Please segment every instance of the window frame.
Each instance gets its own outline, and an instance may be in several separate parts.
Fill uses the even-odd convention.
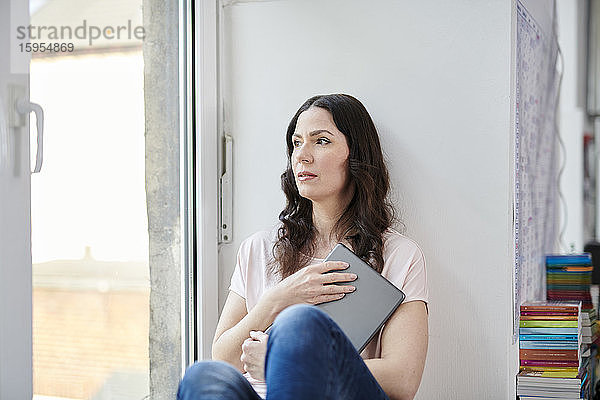
[[[182,341],[184,368],[196,360],[211,359],[212,341],[218,320],[218,222],[219,173],[218,164],[218,32],[218,0],[203,0],[195,2],[191,0],[182,0],[182,28],[180,32],[181,76],[180,80],[182,120],[182,188],[183,270],[183,309],[185,316],[181,319],[184,326]]]

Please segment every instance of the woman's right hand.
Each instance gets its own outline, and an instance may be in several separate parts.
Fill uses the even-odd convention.
[[[351,285],[338,285],[334,283],[349,282],[354,281],[357,277],[354,273],[334,272],[330,272],[346,269],[350,264],[339,261],[327,261],[322,263],[307,266],[288,277],[284,279],[270,290],[270,294],[278,303],[282,305],[282,309],[290,305],[303,303],[314,305],[343,298],[346,294],[354,291],[355,287]]]

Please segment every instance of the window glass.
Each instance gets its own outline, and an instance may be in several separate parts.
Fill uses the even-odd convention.
[[[144,186],[144,99],[143,92],[142,13],[140,0],[69,1],[65,0],[49,0],[31,2],[31,34],[32,51],[30,95],[33,102],[41,104],[45,110],[44,161],[41,173],[32,175],[33,340],[34,399],[142,399],[148,396],[149,366],[149,293],[147,216]],[[41,51],[45,44],[53,43],[52,49]],[[35,158],[35,137],[32,137],[32,154]]]

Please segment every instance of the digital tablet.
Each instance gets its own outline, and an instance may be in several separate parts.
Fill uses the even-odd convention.
[[[343,244],[338,243],[324,261],[343,261],[348,263],[349,267],[343,270],[336,270],[331,272],[355,273],[359,277],[352,282],[335,283],[341,285],[352,285],[356,287],[355,291],[347,294],[341,299],[315,305],[331,317],[343,331],[357,350],[360,353],[399,306],[405,298],[404,293],[356,255]],[[264,332],[268,334],[272,328],[272,324]]]
[[[347,294],[341,299],[316,305],[329,315],[338,325],[347,336],[359,353],[361,352],[399,306],[405,298],[405,294],[340,242],[331,252],[324,261],[342,261],[350,264],[347,269],[331,272],[347,272],[356,274],[358,278],[354,281],[335,284],[352,285],[356,287],[355,291]]]

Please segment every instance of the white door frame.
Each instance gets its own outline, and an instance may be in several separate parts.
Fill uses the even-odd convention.
[[[218,290],[219,286],[218,267],[218,184],[219,180],[218,157],[218,140],[219,136],[218,109],[218,0],[202,0],[195,3],[193,32],[195,39],[193,73],[195,77],[194,97],[195,111],[195,155],[196,180],[195,191],[195,202],[196,244],[196,285],[197,290],[196,301],[196,339],[197,359],[210,359],[212,342],[218,318]]]
[[[0,156],[5,162],[0,161],[0,399],[31,399],[33,395],[32,373],[32,321],[31,201],[31,191],[29,131],[28,117],[21,126],[13,129],[9,125],[10,113],[15,110],[15,105],[9,93],[9,85],[18,86],[27,98],[29,91],[29,54],[19,70],[11,72],[11,62],[17,55],[16,27],[29,25],[29,5],[27,1],[0,1],[0,103],[0,111],[5,115],[0,120],[5,122],[4,129],[0,128],[0,143],[5,143],[5,151],[0,150]]]

